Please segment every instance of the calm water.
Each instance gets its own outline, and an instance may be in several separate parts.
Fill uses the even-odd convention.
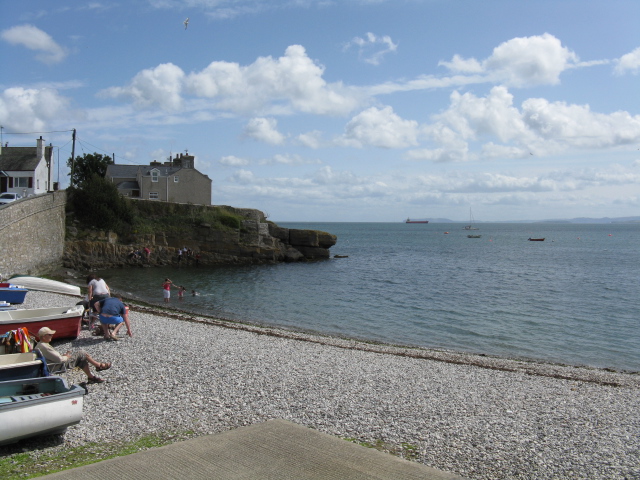
[[[283,227],[320,229],[338,235],[338,242],[330,252],[349,257],[319,262],[268,266],[201,268],[189,267],[132,269],[101,272],[111,287],[148,301],[162,302],[161,281],[166,277],[201,294],[178,303],[177,293],[172,290],[172,305],[246,321],[378,341],[555,362],[640,371],[640,337],[638,300],[640,296],[640,225],[622,224],[592,225],[546,224],[479,224],[480,231],[464,232],[460,224],[346,223],[280,223]],[[528,242],[528,237],[546,237],[545,242]],[[480,239],[467,239],[467,233],[482,234]]]

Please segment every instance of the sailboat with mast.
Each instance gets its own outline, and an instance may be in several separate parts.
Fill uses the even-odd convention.
[[[470,209],[470,220],[469,225],[464,226],[463,229],[466,230],[479,230],[479,228],[475,227],[474,224],[475,223],[471,208]]]

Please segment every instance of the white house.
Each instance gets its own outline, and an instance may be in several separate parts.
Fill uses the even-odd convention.
[[[17,193],[25,197],[31,195],[52,191],[54,186],[52,182],[53,160],[53,146],[44,146],[44,140],[40,136],[35,147],[18,147],[0,146],[0,193],[8,192]]]

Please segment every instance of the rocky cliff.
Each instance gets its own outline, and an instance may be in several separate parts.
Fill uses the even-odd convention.
[[[180,260],[185,263],[198,263],[202,265],[231,264],[257,264],[316,260],[329,258],[329,248],[336,244],[337,236],[321,231],[282,228],[267,220],[261,211],[249,209],[233,209],[234,213],[242,216],[241,227],[236,229],[216,229],[206,224],[185,228],[179,233],[131,234],[123,238],[111,232],[84,232],[80,236],[78,227],[68,226],[63,259],[63,266],[77,270],[100,269],[136,265],[169,265],[178,263],[178,250],[186,247],[191,252]],[[144,256],[138,257],[131,252],[142,251],[146,247],[150,248],[152,252],[148,260]]]

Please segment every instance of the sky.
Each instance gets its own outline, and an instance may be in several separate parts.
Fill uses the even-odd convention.
[[[640,6],[639,0],[173,0],[79,1],[24,0],[0,2],[0,121],[3,145],[34,146],[39,135],[55,147],[55,176],[63,189],[70,183],[66,161],[71,155],[73,129],[77,130],[76,155],[95,152],[115,157],[116,163],[138,165],[186,152],[195,156],[195,168],[212,178],[212,204],[261,209],[274,222],[399,222],[408,218],[468,220],[471,210],[476,221],[495,221],[636,216],[640,214]]]

